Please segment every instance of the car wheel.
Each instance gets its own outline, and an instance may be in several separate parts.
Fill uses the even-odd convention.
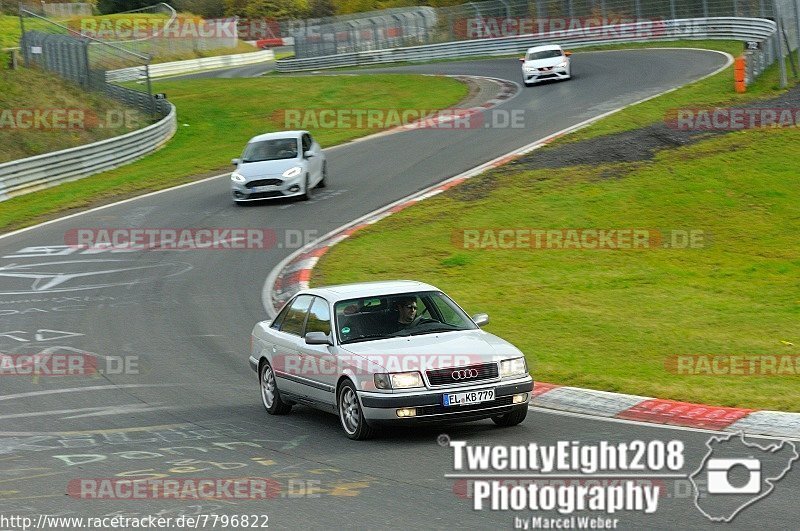
[[[327,163],[325,162],[323,163],[322,172],[322,176],[320,181],[317,186],[319,188],[325,188],[327,185]]]
[[[267,412],[273,415],[280,415],[290,413],[292,406],[283,401],[278,389],[274,373],[268,362],[264,362],[261,368],[260,377],[260,385],[262,402]]]
[[[338,411],[341,424],[348,438],[355,440],[364,440],[370,438],[374,434],[374,430],[368,425],[365,419],[353,384],[348,380],[343,383],[339,389],[337,401]]]
[[[495,424],[499,426],[506,427],[514,426],[519,424],[527,417],[528,407],[520,408],[507,414],[494,416],[492,419]]]
[[[312,189],[310,185],[310,179],[308,174],[306,174],[304,184],[304,192],[301,197],[302,201],[307,201],[311,199],[312,197]]]

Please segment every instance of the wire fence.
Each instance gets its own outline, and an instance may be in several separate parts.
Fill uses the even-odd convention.
[[[155,97],[152,93],[149,72],[150,57],[124,48],[120,46],[88,37],[68,26],[47,19],[25,9],[20,9],[20,18],[22,27],[21,52],[26,67],[37,67],[56,73],[61,77],[81,86],[85,90],[102,91],[109,96],[152,116],[153,120],[166,116],[171,108],[166,100]],[[106,71],[141,66],[141,76],[122,85],[106,83]],[[26,25],[36,26],[36,30],[27,31]]]
[[[151,6],[99,17],[88,16],[69,19],[66,24],[81,35],[105,42],[112,43],[116,46],[141,55],[148,55],[154,58],[168,56],[193,55],[199,52],[224,48],[236,48],[238,44],[237,23],[236,18],[218,19],[204,19],[190,15],[180,15],[167,3],[159,3]]]
[[[435,42],[436,9],[428,7],[414,7],[410,8],[394,8],[385,10],[298,21],[280,21],[281,35],[294,38],[295,56],[301,58],[405,46],[410,46]]]

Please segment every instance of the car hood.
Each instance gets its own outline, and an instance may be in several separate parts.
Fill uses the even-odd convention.
[[[523,355],[521,351],[505,340],[479,329],[474,330],[447,332],[351,343],[339,347],[354,355],[362,357],[390,372],[399,372],[409,370],[422,370],[471,365],[496,361]]]
[[[526,67],[545,68],[543,67],[553,67],[558,65],[565,61],[565,57],[554,57],[556,58],[551,58],[535,60],[530,60],[525,62],[524,65]]]
[[[240,163],[235,171],[247,179],[261,178],[267,176],[275,176],[279,177],[287,170],[292,167],[302,165],[302,160],[295,158],[293,159],[287,159],[275,160],[247,163]]]

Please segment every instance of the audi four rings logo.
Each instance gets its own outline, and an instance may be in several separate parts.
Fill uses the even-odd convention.
[[[466,369],[464,370],[456,370],[451,373],[451,377],[456,380],[475,378],[479,375],[478,369]]]

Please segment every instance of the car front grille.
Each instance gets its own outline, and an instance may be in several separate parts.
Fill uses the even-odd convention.
[[[252,193],[246,196],[249,199],[258,199],[278,197],[283,197],[284,194],[279,191],[271,191],[267,192],[262,192]]]
[[[248,188],[252,188],[262,186],[273,186],[282,184],[284,182],[280,179],[274,178],[266,179],[255,180],[248,182],[245,186]]]
[[[498,365],[495,363],[487,363],[463,367],[458,367],[443,369],[430,370],[426,371],[429,381],[432,386],[448,385],[453,384],[464,384],[498,377]]]
[[[417,408],[417,416],[451,413],[459,413],[484,409],[501,406],[512,405],[513,399],[513,395],[500,397],[493,401],[461,406],[450,406],[436,405],[420,407]]]

